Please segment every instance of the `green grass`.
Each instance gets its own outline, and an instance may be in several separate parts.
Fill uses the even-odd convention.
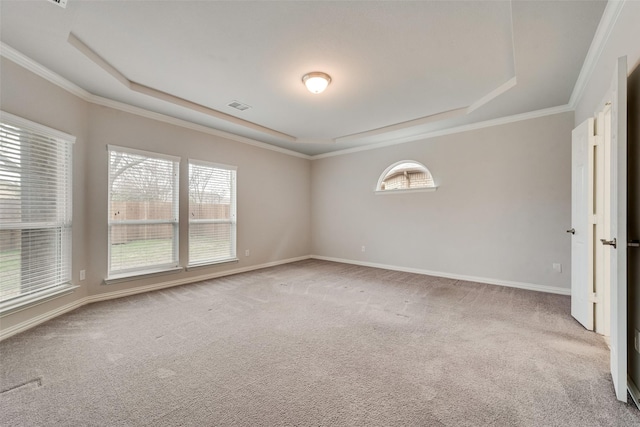
[[[136,240],[121,244],[116,244],[111,246],[111,255],[112,271],[133,268],[148,265],[154,265],[170,263],[172,260],[172,250],[173,244],[171,239],[151,239],[147,240]]]
[[[150,265],[166,264],[172,261],[172,239],[150,239],[148,240],[137,240],[111,246],[111,251],[112,269],[114,271]],[[208,238],[191,239],[190,244],[190,249],[195,253],[209,253],[216,256],[225,257],[230,256],[228,249],[229,245],[228,240]]]
[[[211,260],[211,258],[227,258],[231,256],[230,252],[229,241],[224,239],[204,238],[196,238],[198,239],[191,238],[189,244],[190,248],[189,249],[191,256],[191,264],[202,262],[206,262]],[[201,256],[198,258],[194,257],[197,254]]]
[[[16,296],[20,294],[20,269],[21,265],[20,258],[20,250],[12,250],[10,251],[4,251],[0,252],[0,300],[4,300],[11,297]]]
[[[111,246],[112,270],[126,269],[151,265],[166,264],[172,262],[172,239],[150,239],[148,240],[137,240]],[[0,251],[0,301],[20,295],[20,273],[21,263],[19,250]],[[190,245],[191,250],[195,253],[225,258],[230,256],[228,240],[209,238],[192,238]],[[204,261],[200,259],[193,259],[194,263]]]

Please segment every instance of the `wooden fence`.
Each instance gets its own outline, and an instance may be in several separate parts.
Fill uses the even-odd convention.
[[[171,202],[145,201],[113,201],[111,207],[112,219],[117,220],[169,220],[173,218]],[[111,227],[111,244],[123,244],[134,240],[167,239],[173,237],[173,224],[160,224],[158,225],[127,225]],[[230,208],[228,204],[192,204],[190,206],[189,219],[229,219]],[[212,230],[216,228],[211,225]]]

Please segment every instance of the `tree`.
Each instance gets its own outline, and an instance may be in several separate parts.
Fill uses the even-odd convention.
[[[195,165],[191,164],[189,172],[189,182],[190,206],[191,216],[197,218],[202,218],[205,206],[214,206],[224,204],[229,204],[230,200],[231,176],[231,171],[223,169]]]
[[[176,177],[175,172],[168,174],[157,173],[160,168],[173,167],[173,162],[161,159],[148,158],[134,154],[111,151],[110,156],[110,182],[111,200],[144,201],[171,201],[173,196],[173,182]]]

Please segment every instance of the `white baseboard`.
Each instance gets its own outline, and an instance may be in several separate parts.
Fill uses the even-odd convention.
[[[90,303],[118,298],[180,285],[241,273],[309,259],[309,255],[297,257],[229,270],[203,275],[158,283],[156,284],[100,294],[85,297],[78,300],[32,318],[8,328],[0,330],[0,341],[27,330],[56,317]]]
[[[0,329],[0,341],[22,332],[86,304],[113,299],[176,286],[242,273],[289,263],[305,260],[310,258],[328,261],[344,263],[404,272],[428,275],[466,281],[490,284],[564,295],[570,295],[570,290],[561,288],[518,282],[507,281],[495,279],[462,275],[398,266],[314,255],[307,255],[298,257],[281,260],[229,270],[192,277],[162,282],[156,284],[89,296],[60,307],[5,329]]]
[[[414,268],[367,262],[347,259],[328,257],[316,255],[311,255],[309,258],[329,261],[357,265],[384,269],[447,278],[458,280],[510,287],[529,290],[564,295],[570,295],[570,289],[520,282],[509,281],[483,277],[470,276],[441,272]]]
[[[86,304],[87,304],[87,298],[85,297],[40,315],[32,318],[8,328],[0,330],[0,341],[1,341],[14,335],[27,330],[63,314],[76,309]]]
[[[280,260],[262,264],[245,267],[197,276],[162,282],[150,285],[117,291],[104,293],[100,294],[92,295],[87,298],[90,303],[124,297],[141,293],[192,283],[251,271],[304,260],[311,258],[310,255],[304,256]]]

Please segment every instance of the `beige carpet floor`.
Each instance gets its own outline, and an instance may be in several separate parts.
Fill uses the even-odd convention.
[[[570,297],[335,263],[311,260],[85,306],[0,343],[0,426],[323,426],[344,425],[377,426],[640,426],[640,413],[634,407],[616,401],[608,369],[608,350],[601,337],[585,330],[570,317]]]

